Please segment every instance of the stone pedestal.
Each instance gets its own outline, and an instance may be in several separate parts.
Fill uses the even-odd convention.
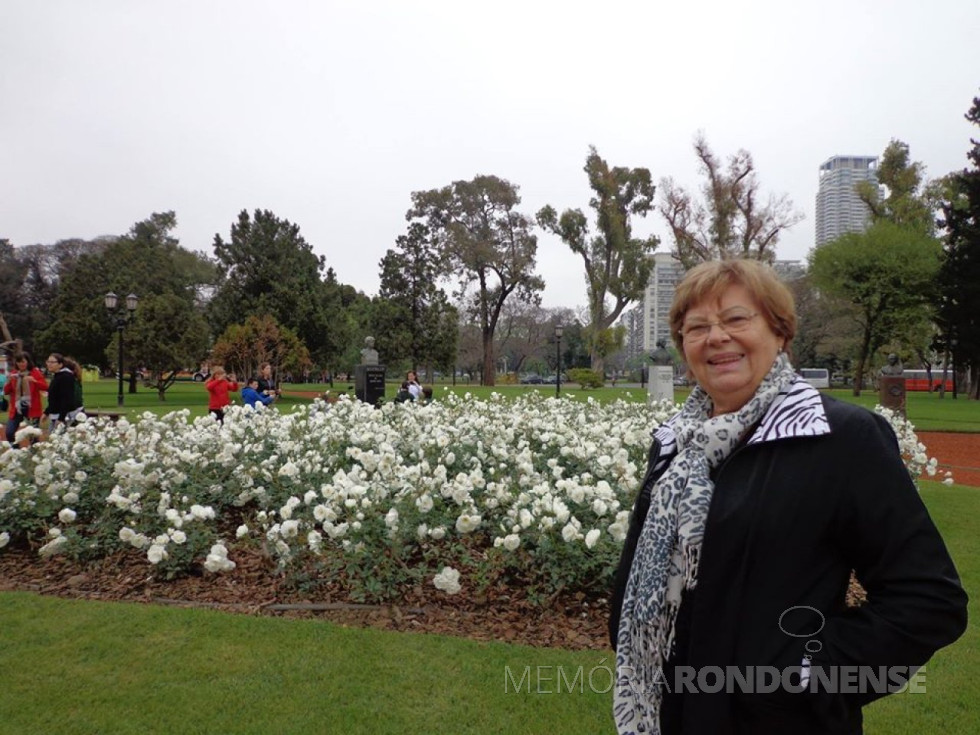
[[[904,416],[906,415],[906,402],[905,379],[903,376],[880,375],[878,379],[879,387],[879,400],[881,405],[886,408],[899,412]]]
[[[355,370],[355,397],[364,402],[377,406],[385,395],[385,366],[379,365],[356,365]]]
[[[673,371],[673,367],[669,365],[653,365],[649,367],[648,401],[658,401],[667,400],[674,401]]]

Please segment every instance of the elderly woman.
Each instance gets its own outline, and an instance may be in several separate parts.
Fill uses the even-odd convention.
[[[618,731],[694,735],[861,734],[862,705],[898,687],[934,653],[960,636],[966,625],[966,597],[952,562],[904,466],[893,429],[878,415],[821,394],[795,374],[787,354],[797,326],[792,296],[771,269],[753,260],[708,262],[691,269],[677,288],[670,316],[672,335],[697,383],[681,411],[657,429],[616,578],[609,632],[618,655],[614,713]],[[852,569],[868,594],[866,603],[853,609],[844,603]],[[850,683],[865,674],[864,686]]]

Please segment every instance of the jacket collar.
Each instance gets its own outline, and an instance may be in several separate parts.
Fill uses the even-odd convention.
[[[821,436],[831,433],[821,395],[815,388],[798,376],[796,380],[779,393],[747,443],[754,444],[791,438]],[[672,424],[678,413],[655,430],[653,437],[661,443],[660,457],[665,457],[676,452],[676,438]]]

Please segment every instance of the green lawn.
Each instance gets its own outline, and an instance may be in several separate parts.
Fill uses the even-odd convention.
[[[937,394],[913,392],[907,395],[907,414],[918,430],[980,432],[980,402],[967,400],[962,395],[954,401],[949,393],[941,400]],[[166,403],[159,402],[156,391],[141,386],[136,394],[125,393],[123,413],[134,414],[147,410],[159,413],[188,407],[194,417],[207,414],[207,392],[202,383],[178,382],[166,392]],[[493,388],[474,385],[438,383],[434,386],[436,399],[447,391],[459,394],[469,393],[481,398],[487,398],[494,392],[507,396],[516,396],[530,391],[553,397],[556,393],[556,385],[500,385]],[[603,402],[619,399],[638,401],[646,400],[646,391],[635,385],[582,390],[575,383],[561,387],[561,397],[584,402],[590,398]],[[117,411],[117,382],[110,380],[102,380],[95,383],[85,383],[85,404],[88,409]],[[329,388],[324,384],[287,384],[283,386],[285,393],[278,405],[283,409],[310,399],[287,395],[292,392],[321,392]],[[871,408],[878,402],[876,391],[865,391],[856,399],[849,390],[831,390],[830,395]],[[683,402],[690,390],[679,387],[675,392],[675,400]],[[387,385],[387,398],[393,399],[398,385],[390,381]],[[336,381],[334,392],[346,392],[349,383]]]
[[[611,664],[612,652],[574,652],[477,642],[440,636],[350,629],[316,621],[250,617],[210,611],[47,598],[27,593],[0,593],[0,669],[5,673],[0,698],[0,735],[115,733],[446,733],[612,733],[608,679],[600,668]],[[980,714],[974,704],[980,697],[980,551],[975,542],[980,506],[980,490],[925,482],[922,494],[946,539],[971,597],[969,629],[963,639],[934,657],[926,669],[926,694],[896,694],[866,708],[867,735],[908,735],[980,732]]]

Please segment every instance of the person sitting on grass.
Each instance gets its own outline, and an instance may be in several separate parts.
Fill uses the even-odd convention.
[[[410,390],[410,385],[407,380],[402,382],[401,386],[394,399],[395,403],[410,402],[415,400],[413,395]]]
[[[260,382],[258,376],[252,376],[247,379],[246,385],[241,392],[243,404],[257,410],[257,403],[267,406],[271,404],[274,400],[274,395],[268,395],[259,391]]]

